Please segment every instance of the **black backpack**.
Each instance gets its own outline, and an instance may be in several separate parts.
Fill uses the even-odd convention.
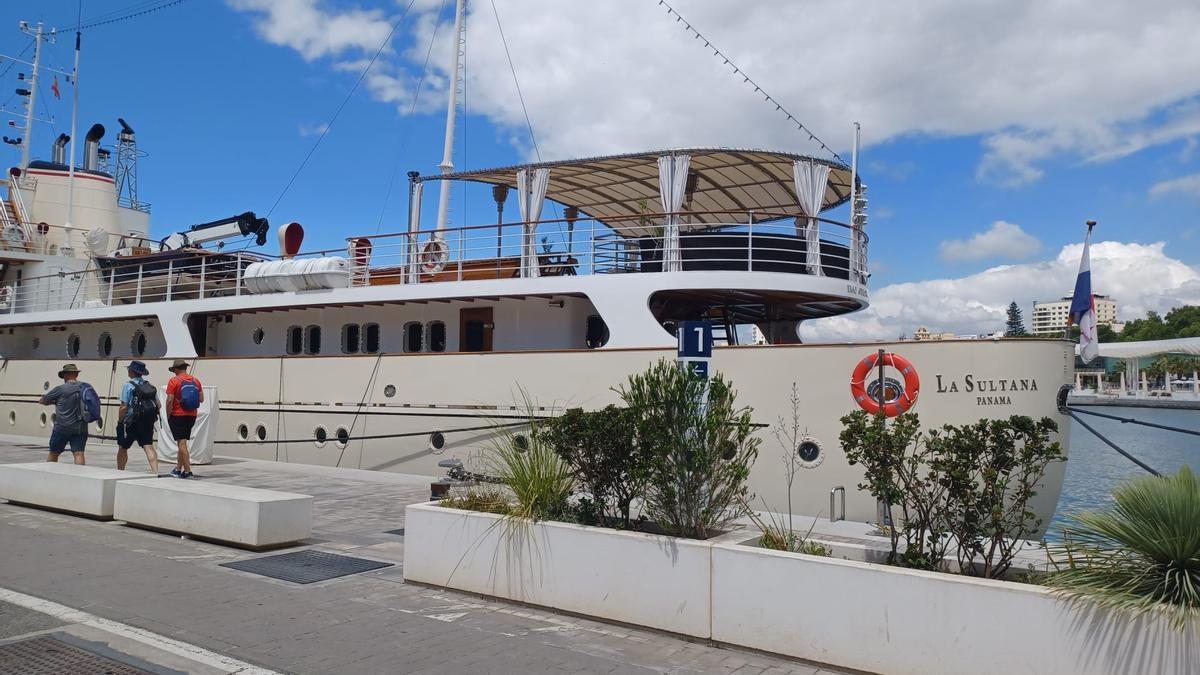
[[[146,380],[134,386],[130,403],[128,407],[125,419],[125,425],[138,425],[157,418],[159,406],[157,399],[157,387]]]

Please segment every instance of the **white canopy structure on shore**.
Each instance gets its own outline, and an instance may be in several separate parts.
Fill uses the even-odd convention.
[[[1175,354],[1200,355],[1200,337],[1191,337],[1165,340],[1131,342],[1103,343],[1099,345],[1099,356],[1127,359],[1164,354]],[[1080,351],[1077,346],[1076,352]]]

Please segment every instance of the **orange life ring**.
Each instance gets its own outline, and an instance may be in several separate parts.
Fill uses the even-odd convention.
[[[916,370],[908,360],[894,353],[886,353],[882,355],[883,364],[900,371],[904,381],[904,389],[896,400],[884,404],[883,411],[886,417],[894,417],[911,409],[916,404],[919,393],[920,381]],[[853,372],[851,380],[851,393],[857,404],[863,409],[872,414],[879,413],[879,403],[866,390],[866,378],[878,364],[879,354],[872,354],[860,361]],[[881,382],[881,387],[886,385]]]

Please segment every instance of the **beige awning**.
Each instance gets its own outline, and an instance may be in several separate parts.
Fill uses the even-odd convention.
[[[690,170],[696,174],[695,188],[682,210],[692,213],[681,218],[680,230],[696,229],[719,223],[747,223],[753,210],[756,222],[803,215],[794,189],[793,162],[806,156],[779,152],[731,149],[677,149],[516,166],[421,177],[417,180],[464,180],[516,188],[517,172],[523,168],[550,168],[547,198],[564,205],[577,207],[581,214],[599,219],[624,236],[639,236],[652,233],[663,221],[659,195],[658,157],[673,153],[691,155]],[[846,203],[849,197],[850,167],[834,161],[814,159],[831,167],[822,211]]]

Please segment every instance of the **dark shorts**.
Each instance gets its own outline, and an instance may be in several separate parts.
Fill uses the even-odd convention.
[[[133,425],[127,425],[123,423],[117,426],[117,439],[118,447],[123,450],[127,450],[134,445],[144,446],[153,444],[154,426],[154,420],[152,419],[147,423],[141,423]]]
[[[86,430],[81,433],[64,432],[57,430],[53,430],[49,442],[49,452],[54,455],[58,455],[65,451],[69,444],[72,453],[84,453],[89,433]]]
[[[175,441],[186,440],[190,440],[191,433],[196,421],[196,416],[187,416],[173,415],[168,417],[168,423],[172,436]]]

